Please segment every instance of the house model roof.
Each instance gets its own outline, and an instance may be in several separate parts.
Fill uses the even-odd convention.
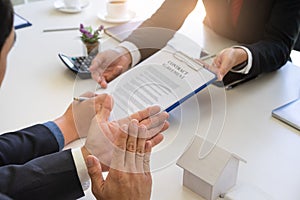
[[[193,142],[189,148],[182,155],[177,162],[177,166],[178,165],[193,174],[199,177],[206,182],[211,185],[215,185],[215,184],[222,173],[228,162],[232,159],[236,159],[240,160],[241,159],[226,150],[215,145],[196,136]],[[201,157],[200,150],[201,148],[201,152],[208,152]]]

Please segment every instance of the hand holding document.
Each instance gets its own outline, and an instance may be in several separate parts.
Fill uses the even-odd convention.
[[[118,78],[109,83],[108,89],[104,90],[100,89],[98,92],[105,92],[109,93],[113,96],[115,103],[115,107],[112,113],[112,118],[119,119],[152,105],[160,105],[162,109],[168,112],[173,109],[192,96],[200,91],[215,80],[216,75],[204,68],[202,63],[199,62],[180,52],[176,51],[172,48],[166,47],[132,69],[118,77]]]

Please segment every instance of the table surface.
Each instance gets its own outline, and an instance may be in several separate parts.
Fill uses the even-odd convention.
[[[213,117],[219,120],[216,129],[220,135],[218,139],[218,145],[244,158],[248,163],[240,163],[237,187],[244,185],[260,190],[275,199],[299,199],[300,171],[300,142],[299,131],[271,117],[271,110],[298,97],[300,89],[300,68],[288,63],[278,71],[266,75],[228,91],[223,90],[214,86],[210,86],[192,99],[184,103],[177,109],[170,113],[171,128],[165,134],[168,141],[168,134],[172,135],[177,125],[198,127],[192,130],[187,129],[182,132],[192,131],[202,136],[206,134]],[[89,6],[80,13],[76,14],[70,14],[62,13],[54,9],[52,0],[48,0],[15,6],[15,11],[30,21],[33,26],[17,30],[17,41],[8,59],[8,69],[0,93],[0,117],[1,123],[0,132],[6,132],[53,119],[62,114],[74,96],[96,84],[91,80],[80,80],[62,64],[57,55],[60,51],[68,55],[81,55],[83,47],[79,38],[79,31],[71,31],[44,33],[42,29],[64,27],[76,27],[81,23],[95,25],[103,24],[107,26],[114,25],[100,21],[97,17],[97,13],[105,11],[105,0],[90,0]],[[177,166],[174,161],[162,168],[153,172],[153,186],[152,199],[203,199],[182,185],[183,170]],[[189,16],[180,32],[191,38],[211,52],[217,52],[221,49],[235,43],[219,36],[199,23],[199,18],[204,16],[200,6]],[[137,14],[138,18],[143,19],[151,15],[160,4],[162,0],[132,0],[130,6]],[[220,105],[216,105],[211,98],[211,93],[217,98],[223,98],[220,112],[213,112],[213,107],[218,111]],[[194,99],[199,106],[200,118],[196,120],[193,104]],[[104,42],[103,49],[116,45],[116,42]],[[93,199],[92,193],[88,190],[82,199]],[[165,143],[168,148],[177,151],[178,146]],[[191,113],[180,121],[181,112]],[[153,165],[158,164],[159,160],[153,159]],[[193,26],[196,21],[199,25],[198,29]],[[160,150],[157,150],[155,156],[159,155]],[[160,160],[169,159],[163,156]],[[108,40],[107,35],[102,40]]]

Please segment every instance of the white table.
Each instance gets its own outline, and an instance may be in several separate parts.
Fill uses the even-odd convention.
[[[91,80],[75,80],[74,74],[64,67],[57,55],[58,51],[71,55],[80,55],[83,48],[79,39],[79,31],[43,33],[43,29],[50,28],[79,26],[79,23],[95,25],[111,25],[101,22],[97,17],[97,12],[104,12],[104,0],[91,0],[89,7],[79,14],[69,14],[61,13],[53,8],[53,0],[23,4],[15,8],[17,12],[33,23],[32,27],[17,30],[17,42],[9,57],[6,77],[1,89],[0,96],[1,123],[0,132],[4,132],[17,129],[37,123],[53,119],[62,113],[75,95],[79,92],[78,88],[73,89],[76,84],[88,85],[93,84]],[[264,76],[226,92],[226,113],[224,126],[218,145],[241,156],[247,160],[247,164],[241,163],[237,185],[250,185],[261,190],[277,199],[299,199],[300,195],[299,187],[300,183],[300,139],[298,131],[272,118],[271,113],[272,109],[298,97],[300,88],[300,69],[288,62],[282,69]],[[152,199],[178,200],[183,199],[202,199],[199,196],[182,186],[182,169],[173,163],[166,167],[153,173],[153,186]],[[212,52],[216,52],[225,46],[229,46],[233,43],[216,35],[211,31],[201,26],[198,20],[203,14],[192,13],[182,29],[183,33],[191,37],[202,46]],[[161,0],[134,0],[132,6],[141,18],[148,16],[160,5]],[[200,102],[201,120],[197,133],[201,134],[209,120],[207,105],[209,102],[208,89],[196,96]],[[92,194],[87,190],[87,196],[82,199],[93,199]],[[189,28],[197,21],[200,29]],[[182,107],[193,110],[187,101]],[[174,111],[171,120],[175,118],[178,112]],[[116,44],[105,44],[104,49]],[[220,90],[211,85],[211,90]]]

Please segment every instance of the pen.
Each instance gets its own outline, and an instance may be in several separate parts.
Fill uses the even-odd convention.
[[[49,32],[62,31],[67,31],[76,30],[80,29],[76,27],[72,27],[70,28],[64,28],[50,29],[44,29],[43,32]]]
[[[76,101],[81,102],[89,99],[91,98],[85,97],[74,97],[73,100]]]
[[[255,77],[246,78],[236,81],[235,81],[231,83],[226,86],[225,87],[226,90],[229,90],[241,84],[251,80],[257,78],[257,76],[253,76]]]

